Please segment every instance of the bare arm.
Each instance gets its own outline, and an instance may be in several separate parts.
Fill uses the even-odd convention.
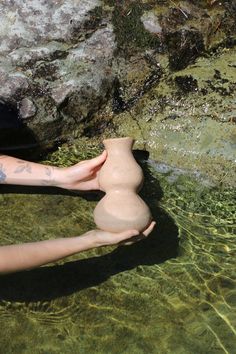
[[[78,252],[86,250],[93,247],[93,243],[90,237],[85,237],[84,235],[80,237],[68,238],[58,238],[58,239],[27,243],[23,244],[15,245],[8,245],[0,247],[0,273],[6,273],[18,271],[32,268],[40,266],[48,263],[53,262]]]
[[[131,239],[131,240],[136,241],[137,239],[146,237],[150,234],[156,224],[153,221],[150,226],[140,236],[137,230],[130,230],[115,234],[98,230],[92,230],[78,237],[62,238],[31,243],[27,243],[18,245],[9,245],[0,247],[0,274],[14,272],[29,269],[50,263],[77,253],[83,251],[98,247],[117,244]]]
[[[137,230],[129,230],[121,233],[115,234],[98,230],[93,230],[79,237],[65,238],[18,245],[0,246],[0,273],[8,273],[37,267],[92,248],[108,245],[113,245],[125,241],[133,237],[138,238],[146,237],[153,229],[155,223],[152,223],[140,236]],[[66,168],[59,168],[26,161],[4,155],[0,155],[0,183],[39,186],[55,186],[63,188],[83,190],[100,189],[98,178],[98,173],[107,156],[105,150],[102,154],[93,159],[87,161],[83,161],[73,166]]]
[[[0,158],[0,183],[11,184],[39,186],[56,185],[58,181],[59,177],[60,169],[56,167],[48,166],[41,164],[30,162],[9,156],[1,155]]]
[[[0,155],[0,184],[11,184],[37,186],[55,186],[68,189],[83,190],[99,189],[99,186],[97,174],[107,156],[106,152],[105,150],[102,154],[90,160],[82,161],[73,166],[65,168],[60,168],[27,161],[4,155]]]

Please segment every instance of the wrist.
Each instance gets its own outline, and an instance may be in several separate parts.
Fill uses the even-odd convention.
[[[80,250],[89,250],[95,248],[99,247],[99,245],[97,244],[94,230],[91,230],[82,235],[78,237],[77,238],[78,244],[80,248]],[[81,248],[82,246],[82,249]]]
[[[61,187],[59,188],[64,188],[64,184],[65,186],[67,182],[66,179],[66,168],[55,167],[54,170],[53,178],[52,182],[52,186]]]
[[[112,245],[112,243],[109,238],[109,233],[96,229],[92,230],[91,230],[85,234],[84,235],[90,244],[90,248],[97,248]]]

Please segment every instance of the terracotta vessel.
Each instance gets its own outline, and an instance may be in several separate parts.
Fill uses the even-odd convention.
[[[131,151],[135,140],[129,137],[124,138],[108,139],[103,141],[106,150],[108,154],[106,161],[102,167],[99,174],[99,183],[102,190],[106,192],[106,194],[97,205],[94,211],[94,221],[99,229],[112,232],[121,232],[125,230],[134,229],[141,231],[145,230],[152,220],[151,214],[149,208],[137,193],[141,188],[143,181],[143,173],[141,168],[136,162]]]

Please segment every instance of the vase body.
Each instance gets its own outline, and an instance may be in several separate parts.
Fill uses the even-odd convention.
[[[97,205],[94,211],[94,220],[98,228],[105,231],[116,232],[120,232],[131,229],[135,229],[141,232],[145,230],[150,223],[152,218],[149,208],[137,193],[142,185],[143,181],[143,173],[141,168],[134,159],[132,152],[132,148],[134,141],[132,138],[126,137],[127,138],[107,139],[103,141],[106,150],[108,154],[107,158],[99,173],[99,181],[100,187],[106,194]]]

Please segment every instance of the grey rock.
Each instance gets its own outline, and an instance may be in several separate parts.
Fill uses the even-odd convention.
[[[83,99],[83,95],[85,95],[85,101],[88,100],[88,104],[91,103],[89,98],[92,93],[92,99],[94,99],[94,95],[98,97],[99,95],[104,96],[100,88],[104,88],[104,82],[112,84],[112,74],[110,68],[114,50],[115,48],[113,31],[111,26],[107,26],[106,28],[98,30],[85,42],[81,43],[78,47],[68,51],[68,55],[66,59],[62,61],[58,67],[58,80],[55,80],[50,86],[51,96],[57,105],[59,105],[67,98],[76,94],[78,104],[81,104]]]
[[[33,102],[29,98],[25,98],[20,102],[19,109],[20,116],[22,119],[26,119],[34,116],[35,115],[37,110]]]
[[[36,46],[53,41],[69,41],[73,36],[73,30],[75,26],[82,29],[85,22],[89,20],[89,11],[100,5],[100,0],[86,0],[77,2],[72,0],[60,0],[49,2],[42,0],[27,0],[23,2],[21,0],[7,1],[1,2],[0,7],[1,38],[0,49],[0,54],[6,54],[11,52],[16,49],[25,47],[27,48]]]
[[[23,119],[25,124],[33,131],[39,141],[52,140],[71,132],[79,121],[86,119],[88,115],[95,111],[107,99],[107,95],[111,88],[113,77],[111,66],[114,50],[116,46],[112,26],[106,18],[99,14],[101,2],[97,0],[89,0],[76,2],[72,0],[50,2],[29,0],[24,1],[14,0],[0,3],[0,31],[1,35],[0,48],[0,101],[4,104],[14,106],[18,111],[19,117]]]
[[[15,97],[21,92],[27,90],[29,87],[29,82],[27,77],[24,73],[15,71],[16,72],[8,72],[4,71],[0,66],[0,99],[6,101],[13,102]]]

